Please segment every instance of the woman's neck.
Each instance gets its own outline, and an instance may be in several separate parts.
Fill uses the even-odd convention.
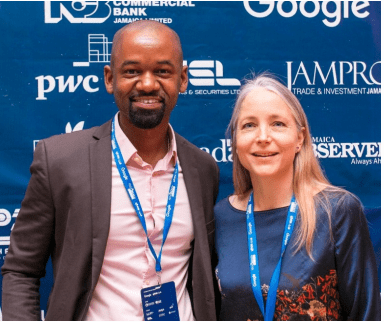
[[[252,182],[254,198],[254,208],[256,211],[260,211],[284,207],[289,206],[293,193],[293,170],[292,172],[282,177],[277,178],[269,177],[255,177],[251,178]]]

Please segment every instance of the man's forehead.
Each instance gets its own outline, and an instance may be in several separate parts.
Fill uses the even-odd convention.
[[[161,29],[152,28],[148,28],[142,29],[137,28],[133,29],[128,29],[122,32],[119,43],[128,41],[129,42],[133,41],[134,43],[139,43],[142,45],[151,45],[155,43],[168,43],[173,46],[178,45],[178,40],[175,35],[175,33],[169,30],[160,28]]]
[[[173,55],[178,55],[177,60],[182,61],[182,51],[179,36],[170,28],[162,24],[145,21],[141,23],[134,23],[119,30],[116,34],[114,38],[112,50],[112,61],[120,54],[122,49],[127,54],[133,53],[128,49],[131,48],[134,52],[133,48],[136,44],[138,50],[144,50],[148,47],[148,50],[154,50],[156,46],[169,49]]]

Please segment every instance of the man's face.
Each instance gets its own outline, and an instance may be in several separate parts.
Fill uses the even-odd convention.
[[[176,104],[179,92],[184,92],[187,87],[187,67],[180,67],[181,54],[173,35],[167,30],[145,30],[125,32],[116,48],[113,67],[106,66],[104,71],[106,88],[109,94],[114,94],[116,103],[123,118],[135,127],[146,129],[154,128],[163,122],[168,123],[171,112]]]

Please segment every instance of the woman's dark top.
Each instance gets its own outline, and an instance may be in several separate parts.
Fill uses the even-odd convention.
[[[333,240],[331,236],[328,215],[319,204],[318,200],[325,200],[321,192],[315,196],[317,207],[317,224],[313,244],[313,253],[314,261],[309,258],[304,248],[295,253],[295,243],[297,231],[300,224],[300,214],[298,214],[294,232],[283,259],[276,301],[274,320],[380,320],[380,294],[375,257],[362,205],[355,196],[345,193],[324,192],[329,196],[332,211],[331,220]],[[220,320],[264,320],[253,294],[250,280],[246,222],[246,212],[234,208],[226,197],[215,206],[216,232],[216,248],[219,262],[216,268],[216,274],[221,294]],[[260,278],[265,302],[271,277],[279,259],[281,245],[288,207],[264,211],[254,212],[260,268]]]

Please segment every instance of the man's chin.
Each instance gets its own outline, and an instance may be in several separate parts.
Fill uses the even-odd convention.
[[[157,126],[161,124],[161,119],[160,121],[156,120],[157,121],[149,120],[133,120],[131,119],[132,124],[136,127],[142,129],[153,129],[157,127]]]
[[[136,127],[142,129],[152,129],[160,125],[164,117],[164,113],[163,109],[159,109],[155,110],[145,110],[145,112],[139,111],[135,113],[134,113],[130,111],[129,115],[131,123]]]

